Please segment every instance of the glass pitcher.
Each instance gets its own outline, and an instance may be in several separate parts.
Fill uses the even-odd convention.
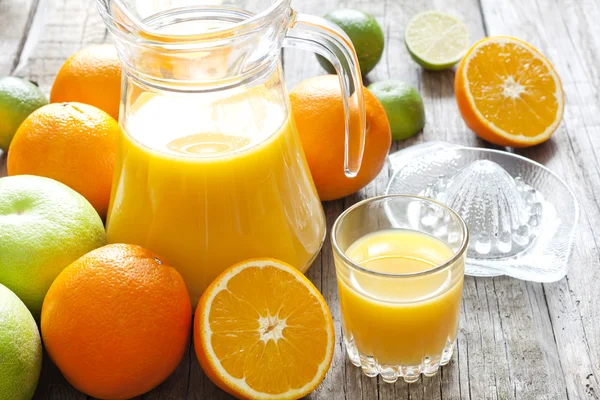
[[[324,215],[290,112],[288,96],[283,80],[281,57],[282,45],[312,50],[328,58],[338,72],[346,111],[346,146],[345,171],[348,176],[356,175],[360,166],[364,144],[365,120],[359,67],[351,42],[340,29],[320,18],[298,14],[290,8],[290,0],[257,1],[197,0],[98,0],[99,9],[113,38],[123,65],[122,95],[119,121],[122,129],[107,221],[108,241],[139,244],[161,255],[181,273],[187,284],[192,302],[196,304],[206,287],[224,270],[237,262],[254,257],[270,257],[283,260],[304,272],[316,257],[324,241],[326,226]]]

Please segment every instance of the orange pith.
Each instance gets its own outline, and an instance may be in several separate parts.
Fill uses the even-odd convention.
[[[296,399],[308,394],[320,384],[330,365],[333,353],[334,341],[333,325],[330,313],[323,298],[307,278],[290,266],[279,261],[270,259],[247,260],[228,269],[207,289],[196,310],[194,337],[196,352],[203,369],[215,384],[239,398]]]
[[[490,37],[477,42],[469,51],[460,64],[455,77],[455,91],[459,109],[466,123],[477,135],[490,142],[501,146],[526,147],[540,143],[548,139],[557,128],[562,118],[564,106],[563,92],[560,80],[550,62],[532,46],[515,38],[505,37]]]

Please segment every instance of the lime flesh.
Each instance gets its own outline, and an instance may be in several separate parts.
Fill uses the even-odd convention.
[[[441,70],[450,68],[459,62],[469,48],[469,31],[465,23],[453,15],[438,11],[427,11],[414,16],[407,25],[405,32],[405,43],[412,58],[425,69],[432,70]]]

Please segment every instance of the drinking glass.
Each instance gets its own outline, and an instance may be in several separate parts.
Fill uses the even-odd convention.
[[[350,361],[370,377],[380,374],[383,380],[392,383],[402,376],[406,382],[417,382],[421,373],[427,376],[435,375],[441,365],[447,364],[451,358],[457,335],[462,294],[465,252],[468,242],[467,227],[458,214],[442,204],[423,197],[407,195],[388,195],[364,200],[345,211],[335,222],[331,236],[336,270],[344,335],[344,342]],[[432,260],[429,268],[407,271],[405,263],[418,258]],[[366,263],[358,260],[356,254],[366,254],[385,264],[385,268],[366,268]],[[386,249],[395,249],[395,254],[386,253]]]

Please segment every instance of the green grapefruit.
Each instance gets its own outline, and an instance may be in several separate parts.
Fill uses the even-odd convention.
[[[40,336],[35,320],[23,302],[11,291],[5,286],[0,284],[0,400],[29,400],[33,397],[38,381],[41,369],[42,355],[42,348]]]
[[[0,283],[8,287],[24,302],[35,318],[39,318],[43,300],[48,289],[58,274],[71,263],[88,252],[106,244],[106,235],[101,219],[89,202],[82,196],[65,185],[49,178],[26,175],[15,176],[0,178]]]

